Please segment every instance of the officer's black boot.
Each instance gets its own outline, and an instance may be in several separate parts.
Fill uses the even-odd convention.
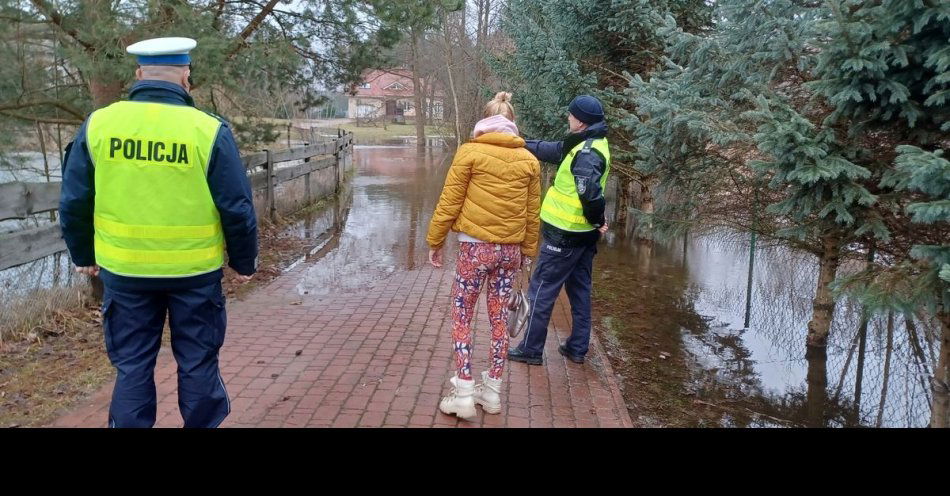
[[[529,355],[520,350],[517,346],[508,350],[508,359],[512,361],[524,363],[531,365],[543,365],[543,360],[542,355],[534,356]]]

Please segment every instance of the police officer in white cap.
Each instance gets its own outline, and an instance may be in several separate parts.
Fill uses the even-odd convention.
[[[105,289],[102,309],[106,349],[118,373],[108,419],[111,427],[152,427],[156,420],[156,394],[154,369],[167,316],[171,333],[172,349],[178,365],[179,407],[186,427],[217,427],[230,412],[229,398],[219,371],[218,354],[224,340],[226,324],[225,303],[221,284],[225,250],[231,267],[247,282],[256,270],[258,248],[256,219],[249,182],[230,128],[218,118],[195,108],[190,92],[190,53],[197,41],[186,38],[158,38],[130,45],[127,52],[138,56],[137,82],[132,86],[128,100],[115,103],[92,113],[65,152],[60,210],[63,235],[78,272],[101,276]]]

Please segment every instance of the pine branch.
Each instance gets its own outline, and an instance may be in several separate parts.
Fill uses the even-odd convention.
[[[85,117],[81,111],[72,106],[65,103],[51,100],[46,100],[44,101],[40,101],[12,104],[0,105],[0,111],[5,111],[25,109],[29,108],[46,106],[50,106],[58,108],[80,119]]]
[[[45,19],[38,20],[28,19],[24,19],[20,17],[5,15],[0,15],[0,20],[8,21],[23,24],[50,24],[52,21]]]
[[[58,27],[63,32],[79,44],[88,52],[93,52],[95,47],[91,44],[81,39],[78,33],[75,29],[70,29],[65,27],[64,18],[56,9],[44,0],[31,0],[31,3],[42,13],[47,16],[49,22]]]
[[[632,82],[634,78],[616,72],[608,68],[602,64],[596,63],[590,63],[590,67],[599,69],[603,71],[611,74],[620,79],[625,80],[628,84]]]
[[[247,46],[247,40],[252,34],[258,30],[266,17],[270,15],[279,0],[269,0],[268,2],[248,24],[241,32],[238,37],[239,39],[239,43],[228,55],[229,59],[233,58],[240,50]]]
[[[302,57],[306,58],[310,60],[320,62],[324,62],[325,58],[318,54],[303,48],[299,46],[295,43],[291,43],[292,48]]]
[[[83,121],[84,120],[51,118],[32,116],[22,114],[6,110],[0,110],[0,115],[4,115],[13,118],[31,122],[35,122],[51,124],[82,125]]]

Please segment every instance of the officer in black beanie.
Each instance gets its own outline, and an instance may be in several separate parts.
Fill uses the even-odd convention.
[[[572,362],[583,363],[589,347],[591,324],[592,263],[600,236],[607,231],[604,191],[610,167],[610,154],[606,136],[608,130],[601,102],[592,95],[577,96],[570,104],[568,118],[570,133],[563,141],[551,142],[528,140],[526,146],[539,160],[559,165],[554,184],[548,191],[541,208],[542,240],[537,267],[533,275],[528,295],[531,305],[528,328],[520,345],[509,350],[509,360],[535,365],[541,365],[549,320],[557,297],[562,287],[566,289],[572,308],[572,333],[566,342],[559,344],[559,352]]]

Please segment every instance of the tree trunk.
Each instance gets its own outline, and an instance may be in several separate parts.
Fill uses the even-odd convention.
[[[451,94],[452,92],[455,125],[456,143],[456,148],[459,148],[463,139],[462,126],[461,127],[459,102],[457,92],[455,85],[450,62],[451,61],[447,60],[447,70]]]
[[[443,55],[445,58],[445,62],[450,92],[453,100],[453,115],[455,123],[456,144],[456,148],[460,147],[461,143],[463,139],[458,96],[452,69],[452,63],[454,59],[453,54],[454,53],[451,38],[450,24],[447,16],[443,11],[442,15],[443,31],[445,45],[443,51]],[[443,120],[445,117],[445,107],[443,104]]]
[[[89,87],[94,106],[97,109],[104,107],[121,99],[123,93],[124,85],[122,81],[111,80],[94,76],[89,79]]]
[[[807,376],[806,421],[808,427],[825,427],[825,408],[827,401],[827,351],[825,347],[809,347],[806,352],[806,357],[808,364]]]
[[[231,50],[228,55],[228,59],[233,58],[243,47],[247,46],[247,41],[262,25],[265,18],[271,14],[279,0],[270,0],[267,4],[261,7],[261,9],[249,23],[244,28],[239,35],[239,41]]]
[[[636,242],[637,246],[638,268],[638,275],[645,278],[650,276],[650,268],[652,264],[652,256],[653,244],[646,241],[640,240]]]
[[[630,192],[630,187],[632,183],[631,179],[623,175],[617,175],[617,192],[615,218],[614,221],[616,232],[624,232],[627,225],[631,195]]]
[[[942,332],[938,363],[937,363],[932,381],[933,401],[931,427],[940,428],[950,428],[950,311],[946,308],[941,308],[937,315]]]
[[[420,66],[421,68],[419,40],[421,33],[417,27],[411,27],[411,34],[412,77],[415,111],[415,124],[416,130],[417,148],[424,149],[426,145],[425,126],[425,110],[423,102],[423,94],[419,76]]]
[[[435,87],[434,79],[427,87],[426,94],[426,121],[432,125],[436,120],[434,113]]]
[[[816,426],[824,423],[823,414],[827,392],[827,353],[826,346],[834,311],[834,301],[831,291],[830,284],[834,281],[839,264],[840,242],[836,236],[824,236],[823,241],[823,252],[820,258],[820,272],[816,294],[813,304],[813,315],[808,327],[806,354],[809,362],[808,381],[808,417],[811,425]]]
[[[478,16],[475,46],[477,54],[485,53],[490,28],[489,24],[490,20],[491,0],[482,0],[477,3],[477,12]],[[481,56],[475,56],[474,61],[476,82],[483,83],[489,79],[489,69],[487,65],[486,58]]]
[[[652,215],[655,211],[655,201],[653,187],[654,189],[656,181],[652,178],[647,178],[643,180],[641,191],[641,206],[640,211],[645,215]],[[646,225],[638,226],[636,237],[642,240],[648,241],[652,240],[653,224],[652,219],[646,221]]]
[[[683,257],[682,263],[684,268],[686,267],[688,258],[689,234],[689,230],[687,229],[683,236],[683,245],[682,249]]]
[[[822,347],[826,346],[834,311],[835,304],[832,294],[830,285],[835,280],[840,261],[840,239],[835,236],[829,235],[822,238],[823,251],[820,257],[820,271],[816,294],[813,301],[813,314],[808,326],[807,345]]]

